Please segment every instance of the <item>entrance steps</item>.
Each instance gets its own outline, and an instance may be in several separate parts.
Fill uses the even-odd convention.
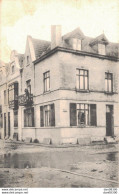
[[[110,136],[106,136],[104,139],[106,143],[110,144],[111,143],[117,143],[117,142],[115,138]]]

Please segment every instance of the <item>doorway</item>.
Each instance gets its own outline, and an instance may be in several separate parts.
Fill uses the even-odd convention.
[[[113,136],[114,134],[114,125],[113,112],[113,105],[106,105],[106,136]]]

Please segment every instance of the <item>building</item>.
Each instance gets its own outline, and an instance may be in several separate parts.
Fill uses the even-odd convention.
[[[10,60],[11,61],[7,64],[2,63],[1,65],[0,78],[1,78],[0,85],[0,97],[1,117],[0,128],[1,134],[0,132],[1,138],[9,139],[7,138],[13,139],[14,135],[18,140],[19,127],[20,127],[20,122],[18,122],[18,118],[20,117],[20,109],[18,105],[18,96],[20,92],[21,88],[21,79],[20,70],[22,66],[23,60],[23,56],[22,54],[18,54],[17,51],[13,50],[11,53]]]
[[[118,116],[119,112],[119,94],[118,96],[119,88],[118,84],[119,74],[118,68],[119,64],[119,44],[109,42],[104,34],[101,35],[95,38],[86,37],[79,28],[63,36],[61,33],[61,26],[51,26],[51,42],[47,41],[34,39],[30,36],[27,37],[26,48],[24,55],[17,55],[19,62],[22,60],[18,73],[18,79],[15,72],[15,79],[10,76],[9,75],[6,82],[9,92],[12,83],[13,88],[18,87],[14,84],[19,83],[19,89],[16,95],[18,96],[17,101],[17,107],[12,106],[11,100],[9,98],[9,107],[7,107],[7,112],[14,116],[10,116],[11,135],[8,135],[12,138],[18,136],[18,140],[30,140],[34,141],[36,138],[39,142],[66,143],[76,143],[89,142],[97,140],[103,140],[107,136],[112,136],[110,137],[118,136],[119,126]],[[5,129],[3,120],[3,128],[1,128],[1,134]],[[15,95],[12,95],[11,99],[15,101]],[[18,90],[14,89],[14,93]],[[2,102],[2,107],[5,107]],[[5,137],[5,134],[0,136]],[[3,116],[5,113],[3,110]],[[8,124],[9,122],[9,116],[8,118]],[[14,128],[13,125],[13,120],[14,122]]]

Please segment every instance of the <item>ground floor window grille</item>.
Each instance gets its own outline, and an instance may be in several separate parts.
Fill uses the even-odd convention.
[[[81,103],[75,104],[77,103],[71,103],[70,106],[70,126],[96,126],[96,105],[94,104],[85,104]]]
[[[24,127],[34,127],[34,108],[33,107],[31,108],[25,109],[24,112]]]
[[[55,109],[54,104],[50,104],[50,105],[41,106],[40,109],[40,125],[41,127],[46,126],[46,127],[51,126],[55,126]]]
[[[18,110],[14,110],[14,127],[18,127]]]

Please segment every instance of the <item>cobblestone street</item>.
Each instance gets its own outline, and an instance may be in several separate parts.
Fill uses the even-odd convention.
[[[52,146],[45,146],[37,144],[32,144],[10,143],[10,142],[3,144],[2,140],[0,143],[6,147],[0,150],[0,187],[100,187],[119,187],[118,180],[118,144],[85,146],[73,145]]]

